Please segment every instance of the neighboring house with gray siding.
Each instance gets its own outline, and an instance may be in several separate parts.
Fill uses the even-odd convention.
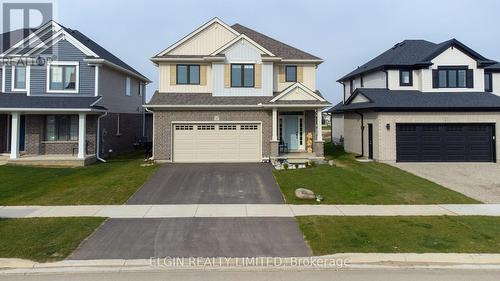
[[[454,38],[438,44],[423,40],[406,40],[396,45],[338,80],[344,87],[344,100],[329,110],[333,115],[332,129],[341,129],[346,151],[355,153],[362,157],[389,162],[497,162],[500,158],[500,125],[500,64],[483,56]]]
[[[214,18],[152,58],[159,71],[159,88],[146,107],[153,112],[153,158],[158,161],[179,162],[256,162],[272,160],[306,161],[323,159],[322,110],[330,105],[316,88],[316,69],[323,61],[317,57],[238,24],[229,26],[218,18]]]
[[[67,28],[51,20],[37,30],[22,30],[0,35],[2,41],[0,95],[0,156],[15,164],[52,164],[83,165],[105,157],[111,153],[120,153],[132,150],[134,143],[145,136],[145,113],[142,106],[145,101],[145,85],[150,82],[146,77],[78,31]]]

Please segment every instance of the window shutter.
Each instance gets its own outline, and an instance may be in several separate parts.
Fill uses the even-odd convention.
[[[467,72],[467,88],[474,88],[474,80],[473,69],[468,69]]]
[[[298,66],[296,67],[297,73],[297,82],[303,83],[303,66]]]
[[[255,64],[254,67],[254,87],[256,88],[260,88],[262,87],[261,83],[262,77],[262,64]]]
[[[170,64],[169,69],[170,67],[170,85],[176,85],[176,64]]]
[[[231,69],[231,65],[229,64],[225,64],[224,67],[224,87],[226,88],[230,88]]]
[[[285,81],[285,66],[283,65],[279,65],[278,81],[281,83],[284,83]]]
[[[200,65],[200,84],[201,86],[205,86],[207,83],[207,65]]]
[[[432,70],[432,82],[433,88],[439,88],[439,75],[438,70]]]

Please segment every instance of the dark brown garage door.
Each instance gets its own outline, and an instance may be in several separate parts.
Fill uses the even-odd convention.
[[[396,132],[397,162],[494,162],[495,144],[494,137],[495,128],[493,124],[396,124]]]

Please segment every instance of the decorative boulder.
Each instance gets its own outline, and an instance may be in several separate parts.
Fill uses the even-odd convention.
[[[316,197],[313,191],[310,190],[305,188],[299,188],[295,190],[295,196],[300,199],[315,199]]]

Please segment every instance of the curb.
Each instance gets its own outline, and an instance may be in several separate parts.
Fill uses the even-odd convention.
[[[285,258],[275,257],[229,258],[163,258],[145,259],[67,260],[57,262],[41,263],[20,259],[0,259],[0,275],[50,273],[65,273],[76,272],[83,273],[149,271],[153,272],[172,271],[226,270],[233,271],[260,271],[265,270],[270,271],[283,270],[287,271],[300,270],[324,270],[333,269],[338,270],[363,269],[500,269],[500,254],[476,254],[432,253],[418,254],[414,253],[400,254],[360,253],[344,253],[331,255],[308,257],[289,257]]]

